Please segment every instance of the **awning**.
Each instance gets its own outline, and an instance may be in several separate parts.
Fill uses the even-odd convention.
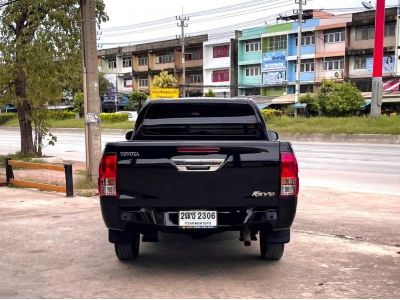
[[[262,110],[268,107],[269,107],[270,103],[258,103],[256,104],[259,109]]]

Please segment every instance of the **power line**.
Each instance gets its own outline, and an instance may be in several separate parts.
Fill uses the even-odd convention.
[[[200,35],[207,34],[213,38],[211,39],[221,38],[232,35],[234,31],[232,28],[234,28],[238,30],[243,29],[247,27],[265,24],[267,22],[275,21],[279,14],[269,15],[267,18],[261,18],[231,25],[220,27],[214,29],[194,32],[193,32],[188,35]],[[176,36],[165,36],[158,38],[132,41],[116,42],[100,42],[100,44],[105,45],[131,45],[144,43],[157,41],[172,40]],[[292,12],[289,10],[282,13],[287,13]]]
[[[253,7],[258,5],[257,3],[265,4],[265,0],[250,0],[252,1],[243,2],[238,4],[221,7],[213,9],[196,12],[186,15],[189,17],[195,17],[205,15],[215,14],[217,12],[221,12],[240,9],[247,6],[251,4]],[[112,27],[102,29],[103,32],[114,31],[128,30],[134,28],[141,27],[145,27],[151,25],[174,21],[175,16],[170,16],[172,17],[168,17],[156,20],[122,26]]]
[[[166,29],[171,28],[174,26],[162,25],[158,24],[157,26],[144,29],[140,29],[136,28],[135,30],[130,30],[129,32],[109,33],[107,32],[101,36],[105,37],[111,36],[113,37],[121,35],[129,35],[135,33],[140,33],[160,30],[161,29]],[[216,17],[212,17],[191,21],[192,24],[200,23],[208,21],[214,21],[219,20],[225,18],[230,18],[243,15],[254,13],[254,7],[253,9],[224,15]],[[280,8],[288,6],[293,5],[291,0],[286,0],[276,4],[272,6],[269,3],[267,6],[258,8],[258,12],[267,11],[276,8]]]

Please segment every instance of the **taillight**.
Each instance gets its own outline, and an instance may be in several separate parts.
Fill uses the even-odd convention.
[[[98,190],[100,196],[117,196],[116,184],[117,168],[117,154],[105,154],[102,158],[99,165],[99,169]]]
[[[281,191],[280,196],[294,196],[298,195],[299,187],[298,166],[296,158],[294,154],[289,152],[281,152]]]

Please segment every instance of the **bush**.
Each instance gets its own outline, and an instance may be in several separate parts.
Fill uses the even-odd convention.
[[[322,84],[317,91],[316,99],[320,106],[322,111],[323,115],[328,116],[334,117],[347,116],[351,115],[365,103],[363,97],[360,92],[355,85],[349,82],[336,83],[335,81],[324,80]]]
[[[282,111],[275,109],[263,109],[261,112],[264,119],[266,121],[270,120],[274,118],[281,117],[282,115]]]
[[[48,118],[52,120],[60,120],[75,119],[76,115],[76,113],[74,112],[63,110],[49,110],[48,113]]]
[[[320,105],[316,96],[314,96],[309,93],[306,94],[300,97],[299,102],[302,103],[307,104],[306,108],[307,110],[316,111],[320,111]]]
[[[5,114],[4,113],[0,114],[0,125],[2,125],[13,119],[17,117],[16,114],[17,113],[9,113]]]
[[[210,89],[203,95],[206,97],[215,97],[215,93]]]
[[[101,121],[106,122],[121,122],[128,121],[128,114],[120,113],[101,113],[100,116]]]

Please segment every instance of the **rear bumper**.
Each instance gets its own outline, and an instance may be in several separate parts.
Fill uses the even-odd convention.
[[[178,213],[180,209],[184,210],[193,209],[208,209],[217,211],[218,226],[211,229],[196,229],[203,231],[207,230],[217,232],[239,230],[245,226],[248,226],[252,229],[256,230],[267,227],[274,231],[288,229],[292,224],[295,216],[297,204],[297,197],[291,197],[280,199],[278,207],[257,207],[241,208],[235,207],[213,208],[209,207],[205,208],[200,207],[190,208],[163,208],[141,207],[120,208],[117,199],[108,197],[101,197],[100,200],[103,219],[107,228],[119,231],[139,231],[143,233],[156,230],[167,232],[186,232],[194,229],[183,229],[178,226]]]

